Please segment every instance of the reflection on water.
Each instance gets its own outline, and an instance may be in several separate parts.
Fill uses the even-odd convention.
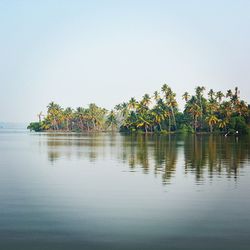
[[[75,157],[79,159],[83,158],[93,162],[112,158],[125,163],[129,166],[131,171],[137,171],[140,167],[143,173],[153,172],[156,176],[161,175],[163,183],[170,183],[176,172],[177,160],[182,167],[185,175],[194,174],[197,182],[201,183],[205,175],[212,180],[214,175],[226,174],[228,178],[234,177],[236,179],[240,173],[240,169],[249,161],[249,137],[227,137],[215,135],[130,135],[108,134],[52,134],[41,135],[41,141],[39,142],[41,147],[47,147],[47,152],[49,161],[54,162],[61,158],[71,159]]]
[[[64,134],[16,132],[1,132],[0,137],[0,249],[13,250],[19,249],[32,250],[66,250],[70,249],[101,250],[111,249],[120,250],[156,250],[188,249],[193,250],[207,249],[220,250],[248,250],[250,243],[250,195],[249,137],[232,137],[197,135],[143,135],[99,134]]]

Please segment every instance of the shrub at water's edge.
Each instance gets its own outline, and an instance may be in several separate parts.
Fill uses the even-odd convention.
[[[39,132],[43,131],[42,122],[32,122],[28,125],[27,129],[29,129],[31,131]]]
[[[233,90],[229,90],[224,94],[220,91],[216,92],[210,89],[205,97],[205,87],[199,86],[195,88],[195,94],[190,95],[186,91],[182,97],[186,102],[183,113],[178,110],[178,104],[176,100],[176,95],[168,85],[164,84],[161,89],[161,92],[155,91],[152,96],[145,94],[140,101],[132,97],[128,102],[124,102],[115,106],[113,110],[109,111],[100,107],[93,103],[86,107],[79,107],[74,110],[69,107],[65,109],[52,101],[47,107],[47,114],[43,115],[41,112],[38,114],[39,122],[33,122],[27,127],[32,131],[40,132],[41,131],[71,131],[75,132],[92,131],[116,131],[134,133],[202,133],[206,132],[213,133],[236,133],[245,134],[249,133],[250,115],[250,109],[248,104],[239,98],[239,91],[237,87]]]

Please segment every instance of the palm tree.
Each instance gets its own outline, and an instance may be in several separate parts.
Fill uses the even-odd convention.
[[[175,96],[176,94],[172,92],[171,92],[169,96],[169,100],[168,103],[171,110],[171,113],[173,117],[173,120],[175,128],[175,130],[177,126],[176,125],[175,111],[173,110],[177,109],[177,104],[178,106],[176,99],[175,101]]]
[[[62,108],[57,104],[53,102],[52,102],[47,106],[48,110],[47,112],[48,114],[48,118],[51,122],[52,126],[52,128],[58,130],[59,128],[59,122],[61,118],[60,115],[61,117]]]
[[[76,109],[76,113],[75,114],[78,121],[79,126],[82,131],[84,128],[85,111],[86,110],[82,107],[79,107]]]
[[[166,84],[164,84],[161,89],[165,97],[165,100],[168,107],[170,108],[172,117],[173,117],[173,123],[176,130],[177,125],[176,127],[175,110],[177,107],[177,103],[175,99],[176,94],[174,93],[170,87]]]
[[[205,120],[207,121],[210,128],[210,132],[214,131],[213,130],[213,126],[219,122],[219,119],[213,114],[209,114],[206,118]]]
[[[206,106],[206,108],[207,112],[205,113],[213,114],[218,111],[218,103],[213,99],[214,100],[210,100],[210,101]]]
[[[236,106],[239,102],[239,94],[238,87],[235,87],[235,91],[233,95],[232,93],[231,100],[231,102],[234,103],[232,104]]]
[[[142,101],[142,105],[146,106],[147,108],[149,104],[150,104],[151,100],[150,96],[147,94],[146,93],[143,97],[141,103]]]
[[[42,111],[37,115],[39,119],[39,123],[41,123],[42,119],[42,117],[44,117],[43,113],[42,112]]]
[[[189,100],[190,96],[188,92],[186,92],[182,95],[182,99],[186,100],[184,101],[187,102]]]
[[[208,93],[208,95],[210,99],[211,102],[212,100],[213,102],[214,98],[215,93],[213,89],[210,89]]]
[[[151,125],[151,123],[149,115],[146,111],[145,113],[140,113],[138,116],[137,125],[136,123],[137,128],[143,128],[145,129],[145,133],[149,132],[148,131],[148,129]]]
[[[66,126],[68,132],[69,130],[69,124],[71,120],[73,117],[73,112],[72,108],[69,107],[65,109],[63,113],[63,116],[66,121]]]
[[[162,88],[161,89],[162,93],[165,94],[169,91],[169,86],[167,84],[163,84]]]
[[[195,89],[196,94],[197,98],[199,101],[201,112],[201,116],[200,114],[201,120],[201,127],[202,127],[203,111],[203,107],[202,102],[203,92],[205,91],[205,87],[203,86],[197,86]]]
[[[157,102],[160,98],[160,95],[158,91],[155,91],[153,96],[155,101]]]
[[[192,115],[193,119],[193,126],[195,133],[197,129],[197,124],[198,116],[199,118],[202,114],[201,108],[197,103],[197,98],[194,96],[193,96],[186,105],[184,113],[185,112],[186,112]]]
[[[217,99],[220,104],[222,100],[222,99],[224,96],[224,94],[220,91],[219,90],[216,94],[216,99]]]
[[[218,124],[219,128],[224,129],[227,125],[229,122],[227,119],[219,119],[218,122],[219,126]]]
[[[128,108],[133,109],[131,110],[135,110],[137,108],[138,104],[135,98],[133,97],[129,100],[128,104]]]
[[[233,94],[232,95],[232,90],[228,89],[230,90],[227,90],[226,97],[227,97],[231,98]]]
[[[113,132],[117,127],[117,123],[118,124],[116,116],[114,110],[111,110],[107,118],[106,122],[109,128],[110,126]]]
[[[240,116],[246,116],[248,113],[248,107],[245,101],[242,100],[240,101],[236,104],[235,110],[239,115]]]
[[[165,116],[164,118],[164,113],[162,109],[158,106],[157,106],[153,109],[152,109],[151,113],[153,117],[153,119],[156,125],[159,126],[159,130],[161,131],[161,122],[164,120]]]

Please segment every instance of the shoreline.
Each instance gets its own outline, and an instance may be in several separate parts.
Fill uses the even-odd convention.
[[[217,131],[213,132],[208,132],[204,131],[198,132],[192,132],[172,131],[171,132],[165,131],[150,132],[136,131],[131,132],[113,131],[78,131],[50,130],[46,130],[42,131],[31,131],[29,132],[36,133],[41,133],[60,134],[107,134],[118,134],[137,135],[217,135],[230,136],[234,136],[245,135],[234,132],[226,132],[228,131],[220,132]]]

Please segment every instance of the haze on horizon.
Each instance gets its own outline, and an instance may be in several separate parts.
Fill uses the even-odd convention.
[[[42,109],[45,113],[47,104],[52,101],[57,102],[64,107],[70,106],[74,108],[87,105],[93,102],[108,109],[112,108],[117,104],[128,100],[132,97],[140,98],[145,93],[153,94],[154,90],[160,90],[163,83],[168,83],[177,94],[177,100],[181,103],[181,95],[186,91],[193,94],[195,86],[204,85],[208,91],[211,87],[216,91],[220,90],[225,91],[230,88],[239,87],[241,98],[249,103],[250,99],[249,83],[250,79],[250,25],[250,1],[75,1],[27,1],[1,0],[0,5],[0,28],[1,32],[0,47],[0,121],[17,122],[28,122],[37,120],[37,115]]]

